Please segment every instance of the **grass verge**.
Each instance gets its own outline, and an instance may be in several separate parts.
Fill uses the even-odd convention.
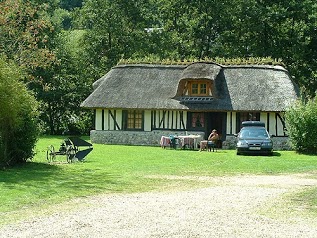
[[[207,182],[182,180],[172,180],[164,179],[164,176],[230,176],[244,174],[280,174],[305,173],[317,170],[317,156],[301,155],[288,151],[275,152],[273,156],[236,156],[235,151],[221,150],[217,152],[202,152],[187,150],[177,150],[163,149],[158,147],[110,145],[101,145],[95,144],[92,152],[83,163],[68,164],[64,156],[57,156],[59,162],[50,164],[46,161],[46,147],[52,144],[58,149],[64,137],[43,137],[38,141],[36,149],[37,153],[33,161],[21,166],[0,171],[0,186],[1,194],[0,213],[2,217],[0,224],[5,223],[22,214],[28,214],[28,211],[40,210],[49,206],[71,200],[69,199],[103,193],[128,193],[158,190],[179,189],[200,186],[208,186]],[[315,205],[317,200],[310,199]],[[310,194],[315,194],[316,190]]]

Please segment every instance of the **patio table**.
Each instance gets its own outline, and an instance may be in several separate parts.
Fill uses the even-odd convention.
[[[181,146],[184,148],[187,144],[188,146],[188,147],[193,149],[197,149],[198,141],[200,138],[201,140],[201,135],[181,135],[177,137],[180,139]]]
[[[170,137],[168,136],[162,136],[160,142],[161,147],[164,148],[170,146]]]

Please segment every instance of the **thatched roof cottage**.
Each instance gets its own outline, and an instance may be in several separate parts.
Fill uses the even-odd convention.
[[[262,65],[223,66],[218,64],[201,62],[188,65],[154,65],[148,64],[120,65],[113,68],[104,76],[93,84],[94,90],[91,94],[81,105],[81,107],[95,110],[95,130],[91,131],[91,140],[96,143],[133,144],[146,145],[158,145],[162,135],[177,134],[201,134],[205,139],[212,129],[216,128],[221,136],[224,145],[228,146],[228,141],[232,140],[234,134],[238,132],[242,121],[247,120],[257,120],[265,122],[267,130],[276,137],[286,138],[283,112],[298,98],[298,90],[292,81],[286,69],[280,66]]]

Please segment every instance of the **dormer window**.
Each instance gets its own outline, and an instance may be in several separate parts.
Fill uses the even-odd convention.
[[[210,82],[202,81],[189,81],[188,84],[189,92],[189,96],[212,96],[211,84]]]
[[[191,88],[191,96],[207,96],[207,84],[205,83],[192,83]]]
[[[203,63],[193,63],[185,68],[179,79],[175,96],[173,98],[179,101],[184,104],[189,103],[211,103],[219,98],[223,92],[221,91],[222,87],[219,85],[222,85],[221,78],[217,79],[219,74],[222,70],[221,66],[215,64]]]

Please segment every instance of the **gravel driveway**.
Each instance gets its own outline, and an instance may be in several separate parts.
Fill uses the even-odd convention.
[[[317,218],[296,215],[301,211],[294,211],[284,203],[283,209],[279,209],[282,199],[284,195],[309,186],[317,186],[317,179],[311,179],[307,177],[298,175],[283,175],[279,176],[244,176],[211,178],[207,177],[165,177],[165,179],[212,180],[213,186],[205,188],[193,189],[185,191],[154,192],[122,195],[102,195],[77,199],[76,203],[82,204],[73,209],[30,219],[21,223],[13,224],[0,228],[0,237],[59,237],[112,237],[116,238],[125,237],[143,238],[148,237],[261,237],[317,237]]]

